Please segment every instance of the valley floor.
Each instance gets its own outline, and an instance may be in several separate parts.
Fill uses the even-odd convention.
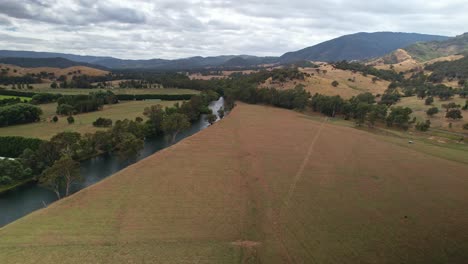
[[[324,118],[312,119],[292,111],[240,103],[229,116],[205,130],[128,168],[105,180],[0,229],[0,263],[298,263],[463,263],[468,257],[468,165],[436,157],[396,144],[364,131],[328,123]]]
[[[93,126],[93,122],[98,118],[111,118],[113,122],[126,119],[133,120],[138,117],[146,119],[143,113],[145,108],[155,105],[160,105],[163,107],[171,107],[180,101],[144,100],[146,101],[123,101],[117,104],[111,105],[104,105],[103,110],[78,114],[73,116],[75,120],[73,124],[69,124],[66,116],[56,115],[57,103],[52,103],[39,105],[43,112],[41,116],[41,121],[33,123],[9,126],[0,128],[0,136],[19,136],[31,138],[49,139],[58,133],[65,132],[78,132],[82,134],[89,133],[93,133],[99,130],[105,130],[108,128],[100,128]],[[58,116],[58,121],[54,123],[52,120],[54,116]]]

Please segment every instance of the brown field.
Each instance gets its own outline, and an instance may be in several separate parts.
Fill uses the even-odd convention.
[[[0,263],[166,263],[464,263],[468,258],[468,179],[467,175],[468,165],[439,158],[417,151],[417,144],[409,145],[402,138],[403,145],[363,131],[314,120],[296,112],[267,107],[239,104],[229,116],[215,125],[116,174],[97,184],[21,219],[0,229]]]
[[[77,66],[65,68],[64,69],[48,67],[26,68],[21,67],[13,65],[4,64],[0,64],[0,68],[10,68],[8,76],[22,76],[26,74],[38,74],[42,72],[54,73],[56,77],[63,75],[68,76],[68,73],[72,73],[76,71],[81,71],[80,75],[101,76],[108,74],[110,72],[102,70],[88,67],[84,66]],[[16,73],[13,71],[16,70]]]
[[[313,94],[318,93],[326,95],[339,95],[344,98],[350,98],[361,93],[368,92],[375,94],[382,94],[387,88],[390,82],[382,80],[373,83],[372,80],[373,76],[369,75],[366,77],[359,73],[353,73],[350,71],[335,69],[329,64],[322,63],[319,69],[322,71],[327,70],[326,75],[322,72],[318,74],[314,68],[301,68],[300,70],[307,73],[314,74],[310,77],[306,77],[305,81],[297,81],[299,80],[289,81],[284,83],[274,82],[270,79],[259,86],[264,87],[273,87],[279,89],[292,89],[298,84],[303,84],[306,90]],[[339,82],[339,87],[334,87],[330,84],[335,80]],[[354,83],[348,79],[355,79]]]

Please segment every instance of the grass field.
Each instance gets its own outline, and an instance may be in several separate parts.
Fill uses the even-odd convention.
[[[59,117],[59,120],[56,124],[50,121],[55,114],[57,105],[56,103],[40,105],[40,106],[43,111],[42,117],[43,121],[35,123],[5,127],[0,128],[0,136],[16,136],[31,137],[43,139],[49,139],[56,134],[60,132],[69,131],[79,132],[82,133],[93,132],[104,128],[95,128],[92,124],[98,117],[111,118],[114,122],[118,120],[122,120],[126,118],[134,120],[137,116],[144,118],[143,113],[144,108],[152,105],[159,104],[166,106],[172,106],[178,101],[145,100],[147,101],[126,101],[113,105],[105,105],[103,110],[99,111],[81,114],[74,116],[75,120],[75,124],[68,124],[66,117]]]
[[[321,118],[313,119],[296,112],[260,106],[239,104],[231,114],[211,127],[122,171],[107,179],[0,229],[0,263],[7,263],[93,263],[464,263],[468,257],[468,191],[468,165],[429,155],[406,143],[406,139],[392,138],[392,143],[380,136],[348,127],[332,125]]]
[[[25,101],[29,101],[32,99],[28,97],[15,96],[5,95],[0,95],[0,100],[4,99],[15,98],[20,98],[22,101],[27,100]]]

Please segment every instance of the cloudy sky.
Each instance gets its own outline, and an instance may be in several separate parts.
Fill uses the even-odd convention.
[[[300,49],[341,35],[359,32],[389,31],[410,32],[455,36],[468,30],[468,6],[465,0],[415,0],[397,1],[361,0],[357,1],[335,0],[324,1],[308,0],[151,0],[0,0],[0,49],[47,51],[71,53],[85,55],[111,56],[132,59],[164,58],[168,59],[195,56],[208,56],[225,54],[280,55],[286,52]]]

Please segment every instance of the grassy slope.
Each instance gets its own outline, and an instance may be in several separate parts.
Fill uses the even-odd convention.
[[[389,84],[389,82],[382,80],[375,83],[371,82],[373,76],[369,75],[366,77],[359,73],[353,73],[350,71],[335,69],[327,64],[321,66],[319,70],[327,70],[326,74],[321,73],[319,75],[314,68],[303,68],[300,70],[307,73],[314,74],[310,77],[306,77],[305,81],[300,81],[296,80],[283,83],[273,83],[271,79],[260,85],[263,87],[274,87],[280,89],[289,89],[293,88],[298,84],[303,84],[306,90],[313,94],[318,93],[326,95],[339,95],[344,98],[350,98],[361,93],[368,92],[375,94],[383,94]],[[331,83],[335,80],[339,82],[339,87],[333,87]],[[352,79],[355,78],[355,82],[349,81],[349,79]]]
[[[442,101],[437,98],[434,98],[435,101],[432,105],[428,106],[424,104],[424,100],[419,99],[415,96],[411,97],[407,97],[400,99],[402,100],[395,105],[397,106],[410,107],[413,111],[413,115],[420,121],[424,121],[428,119],[431,121],[431,128],[441,129],[454,132],[461,132],[468,133],[468,131],[462,129],[463,124],[468,123],[468,110],[462,110],[463,119],[454,121],[450,119],[445,118],[446,110],[442,108],[442,104],[447,104],[451,102],[455,102],[463,107],[467,99],[456,96],[451,99],[446,101]],[[430,107],[435,107],[439,108],[439,113],[435,115],[431,118],[427,116],[426,112]],[[449,123],[452,123],[452,129],[449,129]]]
[[[0,136],[15,136],[32,137],[44,139],[48,139],[60,132],[67,131],[74,131],[82,133],[93,132],[100,129],[93,126],[92,123],[99,117],[111,118],[114,122],[117,120],[130,119],[134,120],[138,116],[144,118],[143,113],[144,108],[153,105],[160,104],[164,106],[172,106],[178,101],[168,101],[149,100],[145,101],[126,101],[113,105],[106,105],[103,110],[99,111],[75,115],[75,123],[70,125],[67,121],[65,117],[59,117],[59,121],[56,123],[49,122],[55,114],[57,104],[55,103],[42,105],[39,106],[43,109],[42,121],[35,123],[5,127],[0,128]]]
[[[412,144],[403,147],[363,131],[319,122],[294,112],[266,107],[240,104],[228,117],[210,128],[146,159],[87,189],[0,229],[0,263],[51,263],[65,260],[69,263],[277,263],[461,263],[468,258],[468,191],[467,165],[438,158],[413,150]]]

